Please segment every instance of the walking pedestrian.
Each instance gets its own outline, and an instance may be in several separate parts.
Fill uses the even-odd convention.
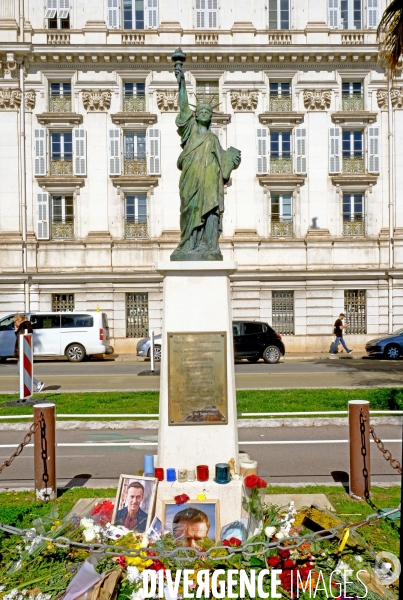
[[[32,334],[33,330],[32,324],[24,313],[17,313],[14,317],[14,327],[15,331],[16,339],[14,350],[14,357],[17,358],[17,371],[18,375],[20,374],[19,367],[19,336],[26,332]],[[36,385],[36,393],[41,392],[44,387],[44,382],[37,380],[34,376],[33,381],[34,385]]]
[[[334,324],[334,333],[336,337],[334,342],[330,350],[330,355],[334,355],[335,351],[340,343],[341,343],[348,355],[354,351],[352,349],[348,349],[345,343],[343,336],[343,331],[348,324],[347,323],[343,323],[345,316],[342,312],[337,319]]]

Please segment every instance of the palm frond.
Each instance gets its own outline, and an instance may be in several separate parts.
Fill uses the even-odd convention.
[[[397,65],[403,53],[403,0],[393,0],[383,14],[377,30],[377,33],[380,44],[380,53],[381,61],[385,69],[389,72],[392,77],[396,76]]]

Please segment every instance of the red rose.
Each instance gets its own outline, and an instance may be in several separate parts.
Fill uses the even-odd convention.
[[[244,482],[245,486],[250,489],[262,488],[266,488],[267,487],[267,483],[256,475],[250,475],[246,477],[245,476]]]
[[[283,563],[283,568],[286,569],[293,569],[295,567],[295,563],[292,560],[288,559]]]
[[[272,556],[267,559],[267,565],[276,568],[281,563],[280,558],[277,556]]]
[[[118,565],[123,569],[127,568],[126,567],[126,560],[124,556],[117,556],[115,560]]]
[[[279,556],[284,559],[288,559],[290,555],[290,551],[287,549],[279,549],[278,552]]]
[[[153,560],[153,565],[150,566],[149,569],[152,570],[156,571],[165,570],[164,564],[160,561],[159,560],[155,560],[154,562]]]
[[[189,496],[186,494],[182,494],[174,497],[175,503],[178,505],[185,503],[189,500]]]
[[[223,539],[222,545],[228,547],[230,546],[230,544],[229,540],[225,539],[224,541]]]
[[[231,537],[231,538],[223,540],[222,545],[228,547],[233,546],[238,547],[242,545],[242,541],[235,537]]]

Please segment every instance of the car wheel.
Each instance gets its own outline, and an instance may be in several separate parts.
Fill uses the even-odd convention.
[[[385,348],[384,353],[385,357],[390,360],[394,360],[398,359],[401,353],[401,349],[400,348],[397,344],[390,344]]]
[[[247,361],[251,363],[257,363],[259,361],[260,357],[259,355],[255,355],[257,356],[247,358]]]
[[[264,350],[263,354],[263,358],[266,363],[273,364],[278,363],[282,355],[278,347],[276,346],[269,346]]]
[[[154,348],[154,359],[156,362],[160,362],[161,360],[161,346],[157,345],[155,345]]]
[[[85,349],[81,344],[75,343],[67,347],[65,354],[69,362],[72,362],[77,363],[83,361],[86,355],[85,350]]]
[[[0,357],[0,363],[5,363],[7,361],[7,357]]]

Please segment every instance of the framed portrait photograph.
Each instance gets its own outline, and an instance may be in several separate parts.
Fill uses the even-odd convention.
[[[207,537],[214,542],[218,541],[220,537],[219,508],[219,500],[190,500],[184,504],[178,505],[173,501],[168,501],[162,500],[163,512],[162,516],[163,520],[163,529],[172,533],[176,540],[185,546],[198,548],[201,541]]]
[[[117,525],[121,525],[132,531],[140,533],[145,533],[149,528],[154,515],[156,490],[158,482],[157,478],[142,476],[124,475],[120,475],[119,484],[112,517],[112,524]]]

